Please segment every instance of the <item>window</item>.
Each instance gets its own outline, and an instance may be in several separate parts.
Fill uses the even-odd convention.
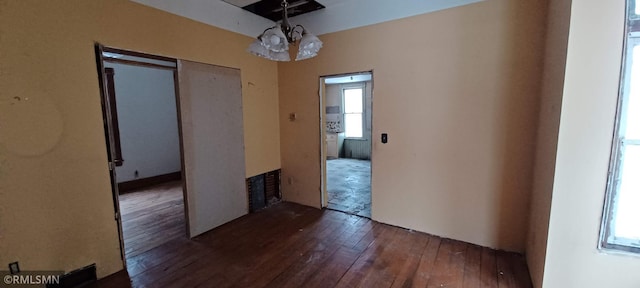
[[[640,253],[640,131],[640,30],[635,27],[639,27],[637,19],[635,1],[629,1],[629,31],[626,41],[625,59],[618,105],[617,121],[612,150],[606,201],[603,226],[601,233],[601,248],[614,249]]]
[[[348,88],[343,90],[344,112],[345,133],[345,137],[350,138],[363,138],[363,118],[364,105],[363,88]]]

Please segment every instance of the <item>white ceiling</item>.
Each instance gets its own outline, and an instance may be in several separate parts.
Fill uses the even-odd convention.
[[[485,0],[316,0],[327,8],[294,17],[290,19],[293,24],[302,24],[310,32],[319,35],[370,25],[393,20],[479,2]],[[256,37],[267,28],[274,25],[274,22],[220,0],[130,0],[138,3],[149,6],[217,27],[252,37]]]

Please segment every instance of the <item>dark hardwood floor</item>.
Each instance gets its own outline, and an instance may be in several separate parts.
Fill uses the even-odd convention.
[[[128,271],[117,273],[99,281],[94,287],[375,287],[531,287],[526,265],[521,255],[493,250],[466,243],[437,237],[375,222],[368,219],[330,210],[321,210],[290,203],[282,203],[240,218],[192,240],[176,238],[150,250],[128,258]]]
[[[181,181],[173,181],[162,184],[156,185],[120,195],[120,207],[125,248],[125,254],[127,258],[131,258],[141,254],[175,239],[186,238],[186,228],[185,223],[183,194]]]

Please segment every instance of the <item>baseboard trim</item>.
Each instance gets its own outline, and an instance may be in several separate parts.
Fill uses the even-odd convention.
[[[96,263],[90,265],[70,272],[59,277],[59,283],[46,284],[46,288],[62,288],[85,287],[92,287],[91,284],[97,282],[96,269]]]
[[[178,172],[176,172],[155,176],[118,183],[118,190],[120,194],[130,192],[134,190],[168,182],[173,181],[177,181],[182,179],[182,174],[179,170]]]

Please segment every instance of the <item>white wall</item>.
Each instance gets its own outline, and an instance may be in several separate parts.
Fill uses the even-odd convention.
[[[177,113],[174,84],[173,71],[169,70],[151,68],[120,64],[106,63],[106,67],[114,68],[114,77],[117,108],[123,161],[123,165],[116,168],[117,183],[181,171]],[[138,177],[135,177],[135,171],[139,172]]]
[[[581,288],[586,287],[610,287],[623,288],[640,287],[640,258],[603,253],[597,249],[613,132],[620,73],[624,32],[625,0],[604,1],[572,0],[571,15],[565,76],[557,151],[543,287]]]

